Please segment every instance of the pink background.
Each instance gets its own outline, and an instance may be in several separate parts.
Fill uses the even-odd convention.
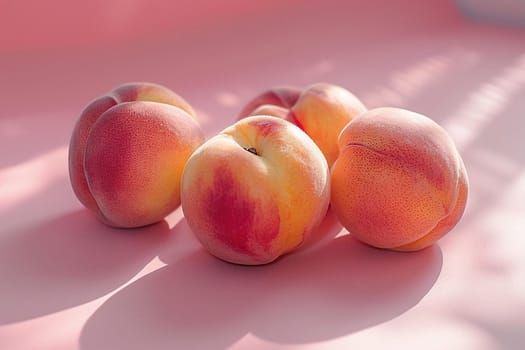
[[[6,0],[0,12],[0,318],[0,349],[326,349],[343,348],[376,349],[521,349],[525,347],[525,63],[525,28],[520,21],[507,22],[473,14],[466,19],[450,1],[247,1],[162,0],[70,1]],[[268,266],[253,268],[230,265],[210,257],[192,236],[179,208],[162,223],[136,230],[114,230],[101,225],[78,203],[68,183],[67,147],[74,122],[88,101],[127,81],[153,81],[173,88],[195,107],[208,138],[232,123],[245,102],[264,89],[281,84],[304,86],[321,80],[342,85],[360,97],[368,107],[389,106],[405,107],[430,116],[450,132],[464,159],[472,183],[468,207],[462,222],[438,244],[419,253],[403,254],[374,250],[356,242],[330,214],[316,234],[317,242]]]

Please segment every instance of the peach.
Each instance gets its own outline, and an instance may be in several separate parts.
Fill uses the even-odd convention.
[[[337,138],[344,126],[355,117],[366,110],[364,104],[354,95],[344,88],[333,84],[323,83],[316,83],[302,90],[292,87],[281,87],[268,90],[257,96],[244,107],[238,119],[241,119],[249,115],[270,115],[284,119],[297,125],[310,136],[322,151],[330,168],[338,155],[339,151],[337,143]]]
[[[69,170],[71,185],[77,197],[84,206],[96,213],[103,222],[114,227],[135,227],[147,225],[161,220],[180,205],[180,180],[184,164],[195,148],[204,142],[204,137],[195,117],[194,111],[186,101],[169,89],[160,85],[148,83],[130,83],[118,87],[106,95],[96,99],[85,108],[76,124],[72,134],[69,149]]]
[[[460,219],[465,209],[468,189],[468,178],[463,162],[452,140],[445,130],[429,118],[417,113],[397,108],[376,108],[362,114],[347,125],[341,133],[338,140],[340,154],[331,171],[331,206],[344,227],[359,240],[375,247],[403,251],[416,251],[431,245],[451,230]]]
[[[329,171],[325,158],[313,141],[296,126],[279,118],[268,116],[255,116],[242,119],[206,142],[195,151],[186,164],[182,178],[181,198],[184,215],[191,229],[202,244],[213,255],[228,262],[249,265],[266,264],[299,247],[324,218],[329,204],[330,190]]]

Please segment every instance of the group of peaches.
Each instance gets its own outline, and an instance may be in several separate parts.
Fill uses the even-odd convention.
[[[80,202],[106,224],[118,228],[140,227],[160,221],[180,206],[191,230],[206,249],[213,255],[228,262],[247,265],[266,264],[299,247],[322,222],[330,206],[344,228],[361,241],[374,247],[399,251],[417,251],[431,245],[452,229],[464,213],[468,189],[468,178],[463,162],[451,138],[444,129],[428,117],[405,109],[388,107],[369,109],[351,92],[335,84],[317,83],[304,88],[278,87],[262,92],[245,106],[234,123],[206,141],[191,105],[170,89],[157,84],[141,82],[121,85],[87,105],[74,128],[69,148],[69,173],[72,187]]]

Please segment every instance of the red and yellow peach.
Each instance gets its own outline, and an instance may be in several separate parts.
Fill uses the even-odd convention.
[[[252,265],[268,263],[298,247],[322,221],[328,208],[330,193],[329,170],[323,154],[310,138],[296,126],[281,119],[269,116],[256,116],[242,119],[199,147],[189,159],[183,172],[181,194],[183,212],[188,224],[198,239],[210,253],[223,260],[234,263]]]

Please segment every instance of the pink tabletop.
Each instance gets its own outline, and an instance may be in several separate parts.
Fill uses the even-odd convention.
[[[216,1],[49,1],[21,0],[3,4],[0,20],[0,349],[349,349],[524,349],[525,339],[525,27],[480,16],[463,16],[452,1],[277,1],[253,2],[236,0]],[[417,253],[395,253],[373,249],[359,243],[329,214],[310,244],[266,267],[245,267],[227,264],[208,255],[193,236],[179,208],[159,224],[135,230],[118,230],[105,227],[80,205],[70,188],[67,166],[67,148],[72,128],[81,110],[90,100],[129,80],[163,83],[184,97],[194,106],[208,138],[232,123],[245,102],[263,90],[278,85],[306,86],[319,80],[342,85],[360,97],[368,107],[401,106],[428,115],[449,131],[463,156],[470,178],[470,197],[465,215],[456,228],[436,245]]]

